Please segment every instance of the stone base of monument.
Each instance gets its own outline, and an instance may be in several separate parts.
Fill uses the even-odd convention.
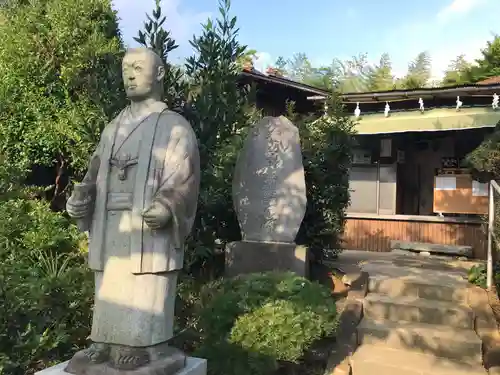
[[[291,243],[269,242],[237,241],[227,244],[226,248],[225,275],[230,277],[242,274],[271,271],[290,271],[295,272],[298,276],[308,277],[309,269],[309,263],[307,247]]]
[[[118,375],[207,375],[207,360],[193,357],[187,357],[185,367],[173,374],[165,371],[165,367],[162,369],[158,368],[154,369],[148,366],[142,367],[134,371],[118,370],[108,366],[104,366],[97,372],[93,371],[87,372],[87,374]],[[69,362],[68,361],[35,373],[35,375],[72,375],[64,370]]]

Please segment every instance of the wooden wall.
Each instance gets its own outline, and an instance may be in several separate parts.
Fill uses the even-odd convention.
[[[348,249],[381,252],[391,251],[390,244],[391,240],[453,245],[465,245],[473,247],[474,258],[486,260],[487,242],[486,226],[479,221],[455,221],[434,217],[420,221],[414,216],[410,218],[396,218],[404,215],[394,215],[393,219],[386,217],[381,219],[366,217],[348,217],[344,233],[344,243],[343,248]]]

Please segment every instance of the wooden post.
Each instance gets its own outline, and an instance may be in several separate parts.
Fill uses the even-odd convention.
[[[489,197],[488,228],[488,236],[487,259],[487,288],[490,289],[492,288],[493,274],[493,251],[494,229],[494,217],[495,213],[494,204],[494,197],[495,191],[494,186],[494,181],[491,181],[489,185]]]
[[[378,160],[377,165],[377,172],[376,191],[376,211],[377,215],[380,215],[380,173],[380,163]]]

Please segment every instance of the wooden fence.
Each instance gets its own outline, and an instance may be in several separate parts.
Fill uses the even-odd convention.
[[[347,220],[343,238],[345,249],[386,252],[391,250],[390,245],[391,240],[451,245],[465,245],[473,247],[473,258],[485,260],[487,256],[487,225],[483,220],[477,219],[448,218],[444,217],[426,216],[391,215],[349,214]]]

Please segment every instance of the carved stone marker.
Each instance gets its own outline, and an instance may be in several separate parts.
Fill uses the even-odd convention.
[[[251,128],[237,162],[233,182],[233,201],[242,233],[243,241],[229,244],[227,248],[227,275],[249,272],[256,272],[275,269],[292,270],[304,276],[307,269],[306,249],[294,244],[295,239],[306,211],[306,189],[299,134],[298,130],[288,118],[282,117],[265,117]]]
[[[123,78],[127,94],[131,102],[104,130],[82,184],[78,185],[67,203],[68,214],[77,221],[81,231],[89,231],[89,266],[95,273],[95,299],[91,336],[92,344],[86,349],[76,353],[66,365],[47,369],[43,373],[86,375],[119,375],[123,374],[160,375],[186,374],[201,375],[206,372],[206,361],[186,358],[185,353],[167,345],[173,334],[174,307],[178,271],[183,268],[183,247],[185,239],[191,230],[196,213],[200,174],[198,144],[191,125],[181,116],[168,110],[161,99],[164,70],[162,59],[149,49],[139,48],[129,50],[123,60]]]

